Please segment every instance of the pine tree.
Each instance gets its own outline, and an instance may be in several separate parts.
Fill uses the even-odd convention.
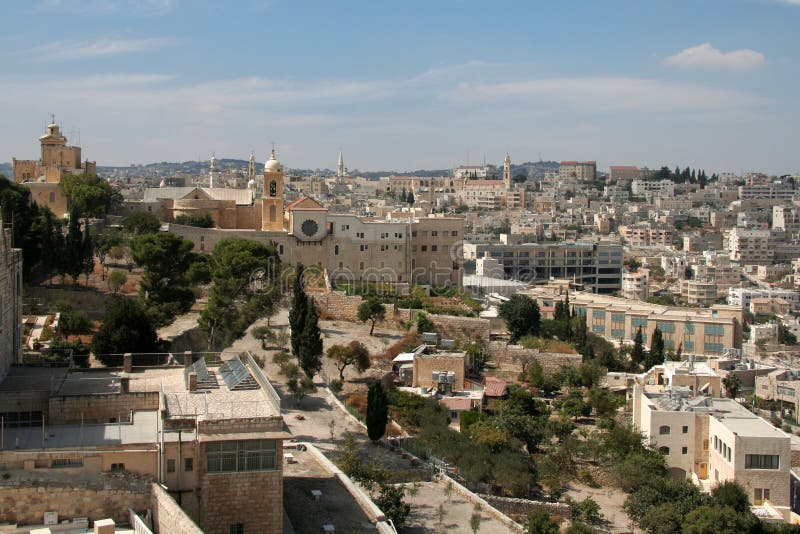
[[[295,275],[291,303],[291,308],[289,314],[289,322],[291,333],[291,344],[292,352],[295,356],[299,355],[301,341],[306,322],[306,317],[308,309],[308,298],[304,289],[304,265],[298,264],[295,270]]]
[[[375,443],[383,437],[388,421],[388,399],[380,381],[378,380],[371,384],[368,390],[366,418],[366,422],[369,438]]]
[[[300,341],[299,353],[297,355],[299,365],[305,372],[308,377],[311,378],[322,369],[323,342],[320,330],[318,324],[318,314],[313,303],[308,303],[308,308],[306,314],[306,321],[302,331],[302,335]]]
[[[409,204],[412,208],[415,202],[415,197],[413,191],[410,191],[408,194],[407,199],[407,203]]]

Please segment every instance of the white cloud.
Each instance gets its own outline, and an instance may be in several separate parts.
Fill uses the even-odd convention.
[[[40,61],[69,60],[77,60],[144,52],[156,51],[164,47],[173,45],[177,43],[176,39],[166,38],[120,39],[103,38],[92,41],[83,41],[79,42],[61,41],[35,47],[27,51],[27,54]]]
[[[479,100],[513,100],[517,106],[521,100],[544,109],[571,109],[586,112],[621,112],[625,111],[654,112],[735,108],[757,104],[760,100],[748,94],[736,91],[646,79],[615,77],[583,77],[579,78],[552,78],[488,84],[460,83],[450,95],[455,102],[465,102]]]
[[[737,70],[751,70],[762,66],[765,61],[764,55],[754,50],[745,49],[723,52],[708,43],[704,43],[697,46],[686,48],[677,54],[665,58],[663,63],[669,66]],[[799,4],[800,0],[794,0]]]

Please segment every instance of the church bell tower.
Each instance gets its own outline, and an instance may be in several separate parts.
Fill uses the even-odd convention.
[[[283,169],[280,163],[277,161],[274,148],[264,166],[263,179],[264,185],[262,199],[262,230],[279,232],[284,230]]]

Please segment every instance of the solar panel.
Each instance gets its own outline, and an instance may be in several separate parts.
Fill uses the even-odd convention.
[[[220,368],[220,373],[229,390],[258,389],[259,387],[257,383],[250,374],[248,370],[241,361],[238,355],[224,362]]]

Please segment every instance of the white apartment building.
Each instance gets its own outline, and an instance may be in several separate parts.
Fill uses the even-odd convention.
[[[753,414],[733,399],[693,396],[689,388],[675,387],[665,389],[636,384],[634,388],[633,419],[635,427],[642,432],[653,447],[664,455],[669,469],[675,476],[686,476],[705,491],[709,491],[717,484],[731,480],[737,482],[745,489],[753,506],[762,506],[768,504],[782,515],[784,520],[789,519],[789,474],[791,466],[791,440],[789,436],[766,421]]]
[[[700,279],[690,279],[681,281],[681,295],[686,298],[689,306],[707,307],[715,303],[717,299],[717,285],[715,281],[706,278]]]
[[[728,251],[730,260],[736,262],[740,265],[755,264],[768,264],[772,263],[774,256],[774,251],[770,246],[770,231],[766,229],[756,229],[733,227],[728,234]]]
[[[496,167],[492,165],[465,165],[457,167],[452,170],[452,174],[454,178],[462,180],[471,179],[489,179],[497,177],[498,173]]]
[[[750,184],[739,187],[739,200],[755,200],[759,199],[780,200],[791,200],[794,196],[795,192],[790,185],[777,182],[776,183],[760,184]]]
[[[625,271],[622,276],[622,294],[624,298],[636,300],[645,300],[650,296],[649,289],[649,270],[640,268],[636,272]]]
[[[773,206],[773,212],[772,229],[781,230],[787,233],[794,234],[800,232],[800,212],[796,206]]]
[[[667,197],[674,196],[675,188],[675,184],[670,180],[659,180],[653,181],[652,180],[633,180],[631,183],[631,192],[633,196],[639,197],[658,196]]]
[[[779,289],[731,287],[728,292],[728,304],[740,307],[743,309],[749,309],[751,301],[755,298],[780,298],[785,300],[795,309],[800,308],[800,293],[795,291]]]

